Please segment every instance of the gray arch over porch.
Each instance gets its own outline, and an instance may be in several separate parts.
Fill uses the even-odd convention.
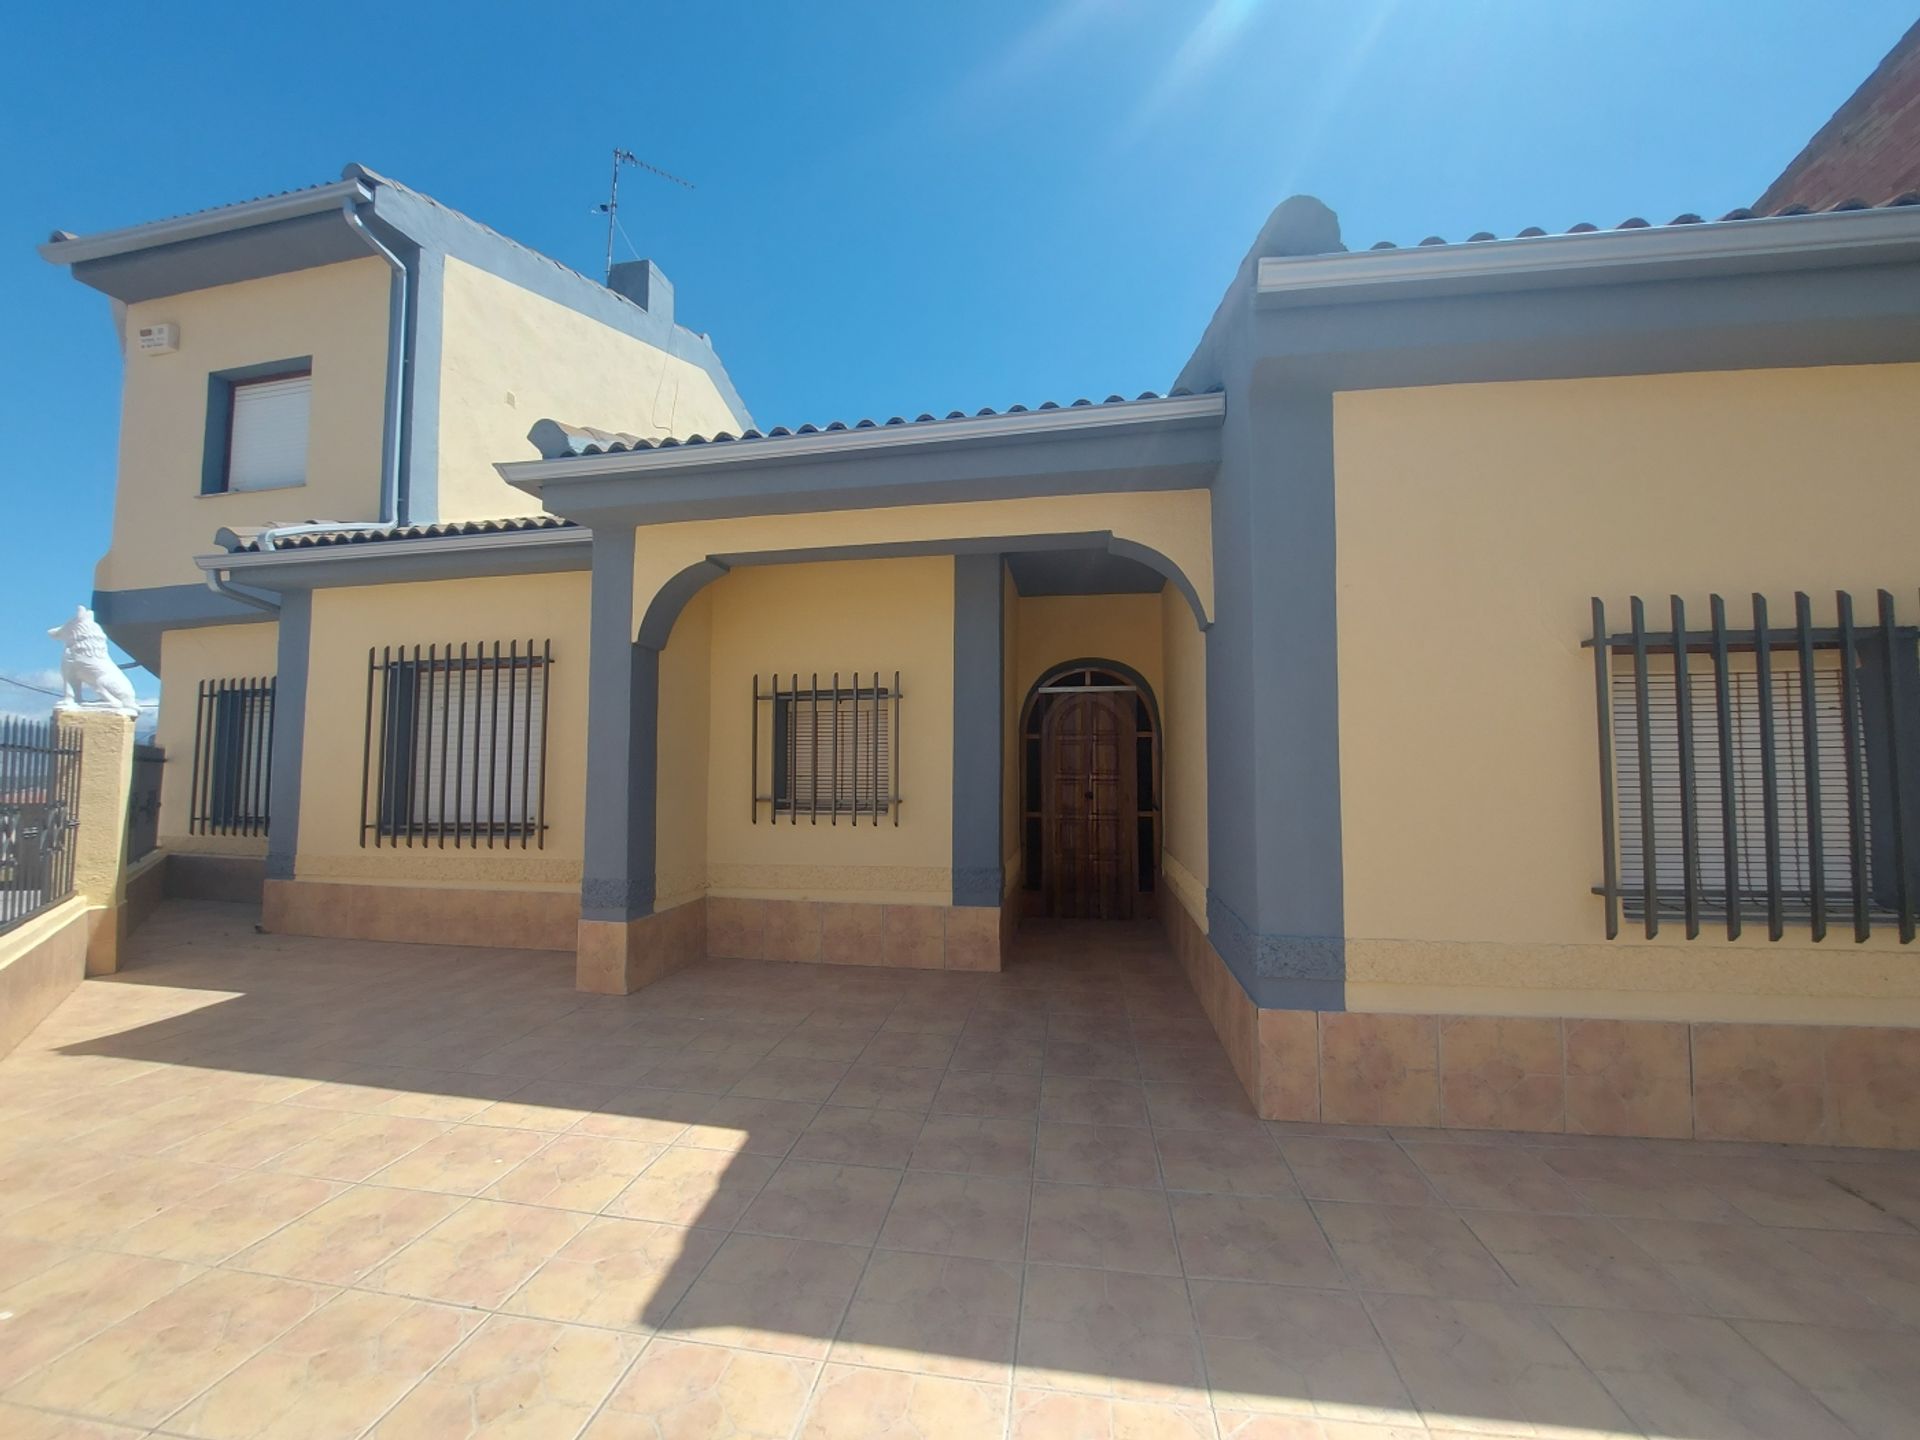
[[[583,920],[627,921],[654,913],[657,850],[659,658],[684,607],[708,584],[741,566],[936,555],[955,556],[952,903],[956,906],[998,906],[1004,894],[1001,837],[1003,556],[1024,551],[1097,550],[1138,562],[1166,578],[1185,597],[1200,631],[1211,625],[1196,586],[1175,561],[1151,547],[1103,531],[982,537],[716,554],[687,566],[660,587],[634,625],[634,526],[595,525],[592,543],[586,841],[581,897]]]

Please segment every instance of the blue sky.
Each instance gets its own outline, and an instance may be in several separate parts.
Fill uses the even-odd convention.
[[[330,179],[350,160],[388,173],[569,264],[598,274],[608,151],[616,143],[697,182],[692,193],[628,174],[622,215],[633,243],[674,279],[681,322],[709,332],[761,425],[1139,392],[1171,383],[1265,214],[1290,192],[1317,193],[1340,214],[1348,245],[1670,216],[1691,209],[1713,217],[1756,196],[1914,20],[1913,0],[1739,0],[1432,0],[1029,0],[956,3],[668,4],[161,6],[24,6],[0,23],[9,72],[0,100],[9,176],[0,211],[1,354],[0,674],[33,678],[58,661],[44,631],[86,595],[109,529],[120,369],[106,299],[39,261],[32,248],[52,229],[106,229]],[[31,707],[36,697],[0,685],[0,710]]]

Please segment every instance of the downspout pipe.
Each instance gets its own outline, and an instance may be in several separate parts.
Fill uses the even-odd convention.
[[[387,393],[384,419],[380,507],[377,519],[370,526],[365,522],[319,521],[269,527],[258,535],[257,542],[261,551],[272,551],[278,538],[303,534],[354,529],[392,530],[399,522],[401,428],[404,405],[406,374],[411,352],[406,330],[411,279],[405,262],[371,232],[360,213],[358,197],[350,195],[342,201],[341,217],[394,272],[390,291],[389,342],[387,358]],[[209,572],[209,585],[240,600],[245,597],[222,588],[213,572]]]

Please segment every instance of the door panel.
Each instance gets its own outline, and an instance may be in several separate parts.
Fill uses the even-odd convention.
[[[1064,696],[1046,718],[1042,749],[1044,868],[1049,913],[1058,917],[1126,919],[1133,916],[1137,869],[1137,823],[1134,769],[1135,736],[1131,710],[1107,695]]]

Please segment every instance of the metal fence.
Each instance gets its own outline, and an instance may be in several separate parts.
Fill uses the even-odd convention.
[[[1722,597],[1710,596],[1708,628],[1691,631],[1682,597],[1669,597],[1665,626],[1650,628],[1642,599],[1631,598],[1629,629],[1609,634],[1603,601],[1591,601],[1599,751],[1606,934],[1617,936],[1623,912],[1654,937],[1663,919],[1679,921],[1691,940],[1711,921],[1738,938],[1747,919],[1765,923],[1770,939],[1781,939],[1789,923],[1806,925],[1817,942],[1833,923],[1849,925],[1856,941],[1868,939],[1875,923],[1894,925],[1903,944],[1914,941],[1920,892],[1920,628],[1899,623],[1894,596],[1880,590],[1875,617],[1857,621],[1853,597],[1843,590],[1834,594],[1834,624],[1816,626],[1810,596],[1794,594],[1791,626],[1773,627],[1765,595],[1751,596],[1751,624],[1733,629]]]
[[[81,764],[81,742],[78,730],[54,720],[0,719],[0,933],[67,899],[72,894]]]
[[[158,842],[158,822],[165,751],[161,747],[138,743],[134,748],[126,822],[125,857],[129,863],[139,860],[154,850]]]
[[[271,789],[271,758],[277,682],[275,677],[206,679],[199,682],[190,783],[189,831],[194,834],[257,836],[268,832]]]

